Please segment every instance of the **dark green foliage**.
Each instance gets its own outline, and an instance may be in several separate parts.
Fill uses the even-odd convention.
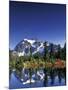
[[[54,52],[53,43],[51,43],[50,46],[50,59],[52,59],[56,56],[54,56]]]
[[[58,47],[57,58],[61,59],[61,48],[59,44]]]
[[[49,52],[50,56],[49,54],[49,59],[53,65],[54,63],[56,58],[54,50],[54,46],[52,42],[50,45],[50,54]]]
[[[17,61],[16,62],[15,67],[16,69],[21,71],[23,67],[23,57],[22,56],[18,58],[20,59]]]
[[[63,49],[63,56],[64,56],[63,60],[66,60],[66,42]]]
[[[33,55],[34,60],[35,59],[39,59],[40,57],[40,55],[41,54],[37,53]]]
[[[53,50],[53,44],[51,42],[50,47],[50,57],[51,59],[54,53]]]
[[[44,42],[44,58],[43,56],[44,60],[47,60],[47,52],[48,54],[47,46],[47,42]]]
[[[61,60],[66,60],[66,42],[63,48],[58,48],[58,58],[63,59]]]

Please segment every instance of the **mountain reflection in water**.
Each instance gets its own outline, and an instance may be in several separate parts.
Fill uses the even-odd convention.
[[[52,70],[40,69],[36,71],[34,71],[30,69],[23,69],[21,72],[17,71],[12,71],[10,75],[9,83],[9,87],[10,89],[25,88],[41,87],[56,86],[61,86],[66,85],[66,77],[65,79],[66,75],[65,73],[64,70],[60,69],[56,70],[50,69]]]

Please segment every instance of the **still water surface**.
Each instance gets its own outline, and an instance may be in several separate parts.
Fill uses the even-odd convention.
[[[43,70],[39,70],[39,71],[37,71],[37,73],[34,72],[32,72],[31,77],[29,76],[29,73],[28,73],[29,71],[28,70],[25,70],[25,72],[22,70],[21,75],[19,76],[16,71],[12,71],[11,75],[10,75],[10,79],[9,79],[9,87],[10,89],[17,89],[17,88],[49,87],[49,86],[62,86],[65,85],[65,79],[60,72],[59,75],[57,74],[56,75],[50,74],[50,75],[46,75],[46,74],[44,74]],[[23,72],[24,72],[24,73]],[[24,74],[25,73],[25,74]]]

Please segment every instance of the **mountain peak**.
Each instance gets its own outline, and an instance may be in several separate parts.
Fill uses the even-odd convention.
[[[30,53],[30,47],[31,49],[32,54],[34,54],[38,52],[41,52],[43,48],[44,48],[43,43],[38,40],[32,39],[28,39],[27,38],[23,39],[20,43],[17,44],[14,50],[18,53],[18,57],[19,56],[29,55]]]
[[[36,41],[33,39],[24,39],[24,41],[26,41],[30,43],[31,44],[32,44]]]

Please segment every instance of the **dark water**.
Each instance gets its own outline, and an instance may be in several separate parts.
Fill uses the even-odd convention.
[[[43,70],[42,69],[35,71],[27,70],[23,70],[20,72],[12,71],[12,73],[10,75],[9,83],[9,87],[10,89],[25,88],[30,88],[33,87],[31,88],[36,87],[42,87],[57,86],[61,86],[66,85],[66,80],[65,76],[66,78],[64,70],[44,70],[46,69]]]

